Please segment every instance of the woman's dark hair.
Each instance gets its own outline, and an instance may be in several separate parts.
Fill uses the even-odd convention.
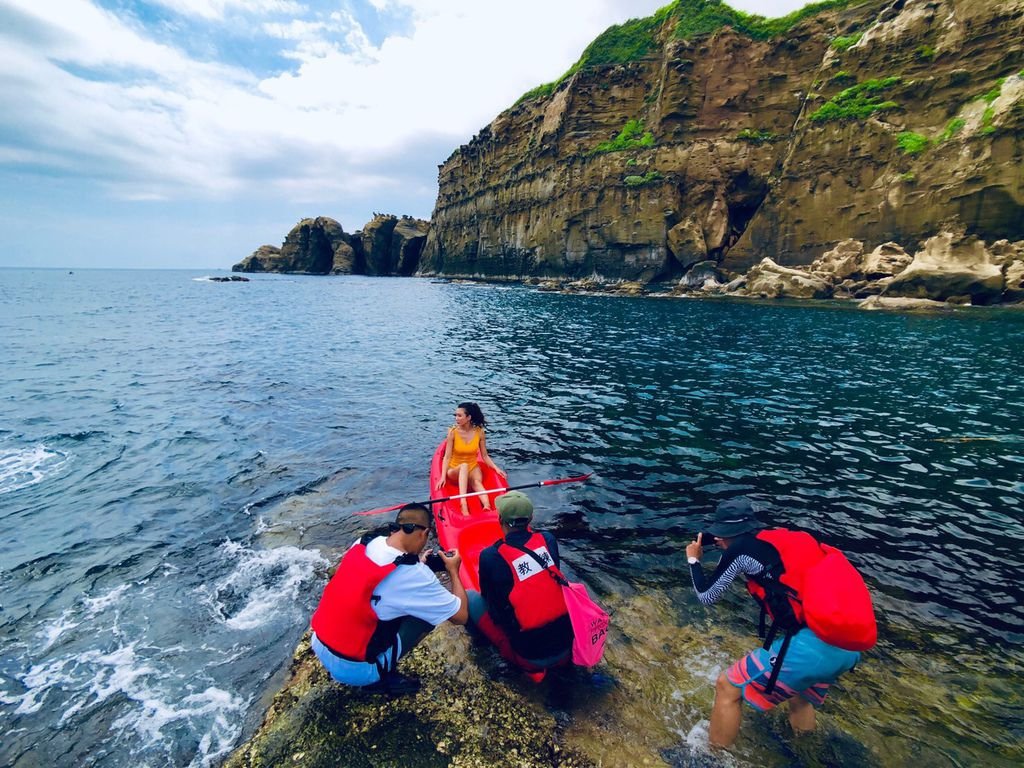
[[[485,418],[479,406],[474,402],[462,402],[457,405],[457,408],[463,409],[470,418],[473,426],[482,428],[486,426]]]

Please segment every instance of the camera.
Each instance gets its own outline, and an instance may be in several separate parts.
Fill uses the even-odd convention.
[[[424,558],[424,563],[432,571],[436,573],[446,571],[445,561],[438,552],[432,552]],[[450,557],[454,552],[448,551],[444,553]]]

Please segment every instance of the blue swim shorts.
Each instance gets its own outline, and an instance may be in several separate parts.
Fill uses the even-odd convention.
[[[783,665],[774,689],[770,695],[764,692],[783,638],[776,639],[768,650],[759,647],[727,669],[726,676],[730,683],[741,689],[744,699],[757,710],[766,711],[797,694],[817,708],[822,705],[830,685],[843,673],[853,668],[860,658],[860,653],[841,649],[823,642],[810,629],[804,628],[793,636],[783,661]]]

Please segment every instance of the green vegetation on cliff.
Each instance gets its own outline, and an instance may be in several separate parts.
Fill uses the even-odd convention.
[[[598,144],[589,154],[593,155],[627,150],[644,148],[654,146],[655,142],[653,135],[650,131],[645,131],[643,121],[638,119],[631,119],[614,139]]]
[[[874,114],[900,108],[898,104],[890,100],[883,100],[884,92],[901,82],[900,76],[891,76],[881,79],[871,79],[843,90],[810,115],[810,120],[816,122],[824,122],[846,120],[863,120]]]
[[[741,34],[757,40],[764,40],[783,35],[800,22],[828,10],[836,10],[863,4],[871,0],[828,0],[812,3],[783,17],[772,19],[735,10],[720,0],[675,0],[648,17],[630,20],[609,28],[589,44],[578,61],[556,81],[538,86],[524,94],[516,103],[549,96],[563,83],[582,70],[595,67],[624,64],[641,60],[660,48],[659,34],[667,24],[674,38],[685,39],[711,34],[727,26]]]
[[[782,137],[775,133],[764,129],[755,130],[749,129],[743,129],[737,134],[736,139],[759,145],[773,142],[781,140]]]
[[[939,137],[937,141],[939,144],[947,141],[957,134],[962,130],[966,123],[965,119],[961,118],[955,118],[950,120],[943,132]]]
[[[896,138],[897,144],[904,153],[910,155],[915,155],[920,153],[927,149],[930,144],[930,140],[925,136],[921,134],[907,131],[899,133]]]
[[[831,41],[831,46],[837,50],[844,51],[856,44],[862,38],[863,34],[862,32],[858,32],[848,36],[838,36]]]
[[[660,180],[664,178],[662,174],[655,170],[651,170],[642,176],[636,175],[629,175],[624,178],[624,182],[627,187],[638,187]]]

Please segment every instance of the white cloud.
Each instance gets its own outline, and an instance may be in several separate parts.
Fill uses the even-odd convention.
[[[297,14],[302,12],[304,5],[290,0],[154,0],[156,4],[160,5],[185,16],[192,16],[210,20],[222,20],[230,9],[254,15],[275,14]]]
[[[654,12],[658,0],[521,0],[517,4],[476,0],[366,0],[378,9],[410,11],[413,25],[374,46],[352,13],[339,9],[261,25],[264,33],[289,45],[278,53],[295,60],[295,70],[260,79],[239,67],[194,60],[178,48],[151,40],[137,20],[124,20],[83,0],[50,0],[44,13],[36,0],[0,0],[0,11],[6,6],[48,31],[44,41],[0,37],[0,70],[17,74],[0,80],[0,165],[37,165],[94,179],[119,198],[136,199],[239,195],[258,188],[307,197],[413,186],[432,189],[436,165],[527,90],[561,76],[593,38],[611,24]],[[264,12],[300,9],[299,3],[279,0],[159,0],[164,5],[200,18],[219,19],[231,9]],[[388,175],[370,164],[389,165],[389,158],[415,159],[428,175],[416,182],[394,162]],[[414,146],[437,156],[409,158]]]

